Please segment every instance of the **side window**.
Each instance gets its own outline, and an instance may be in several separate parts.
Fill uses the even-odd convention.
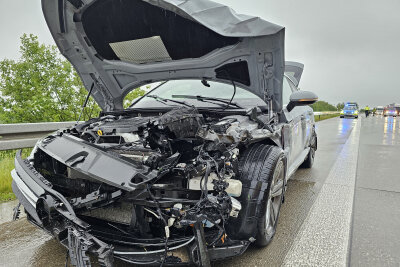
[[[284,77],[283,80],[282,102],[283,106],[285,106],[289,103],[290,99],[290,95],[292,94],[292,89],[286,77]]]

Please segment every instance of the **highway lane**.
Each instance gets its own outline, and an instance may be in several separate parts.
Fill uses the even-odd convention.
[[[355,193],[351,234],[351,245],[349,251],[349,266],[400,266],[400,118],[383,117],[371,117],[363,121],[361,129],[357,175],[355,187]]]
[[[317,123],[317,130],[319,142],[314,166],[311,170],[301,169],[289,181],[286,201],[282,207],[275,239],[268,247],[261,249],[252,247],[242,256],[213,264],[217,266],[227,265],[232,266],[279,266],[283,264],[288,253],[293,254],[293,244],[301,244],[299,237],[299,232],[304,232],[304,222],[310,220],[310,212],[314,206],[327,179],[330,175],[332,169],[346,146],[346,142],[351,138],[353,130],[361,122],[356,120],[335,118]],[[18,221],[0,224],[0,266],[64,266],[66,250],[54,240],[44,233],[27,223],[24,218]],[[125,266],[118,262],[117,266]]]

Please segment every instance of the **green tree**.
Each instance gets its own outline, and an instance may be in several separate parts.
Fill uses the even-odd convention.
[[[338,111],[339,109],[339,111],[343,109],[345,104],[343,103],[339,103],[336,105],[337,109]]]
[[[20,52],[22,56],[17,60],[11,60],[7,59],[0,61],[0,122],[5,123],[32,122],[57,121],[63,121],[76,120],[81,112],[81,107],[87,94],[87,90],[84,87],[79,77],[69,62],[59,54],[57,47],[48,45],[40,44],[36,36],[24,34],[21,38]],[[84,115],[82,119],[87,120],[92,110],[92,114],[97,115],[100,109],[92,98],[88,104]]]
[[[310,106],[314,109],[314,111],[318,112],[329,111],[336,111],[337,109],[336,107],[332,105],[325,101],[318,101]]]
[[[139,97],[144,95],[146,93],[145,90],[144,90],[140,88],[137,88],[132,91],[128,93],[124,99],[124,108],[128,108],[132,103],[132,101]]]

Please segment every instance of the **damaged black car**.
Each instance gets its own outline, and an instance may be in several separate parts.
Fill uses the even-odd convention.
[[[206,0],[177,1],[173,0],[42,0],[43,12],[52,35],[62,54],[73,64],[88,91],[88,98],[92,96],[103,110],[98,117],[57,132],[40,140],[26,160],[17,154],[13,172],[13,190],[26,211],[28,220],[52,235],[68,249],[70,261],[74,266],[91,266],[90,255],[95,255],[102,266],[113,266],[114,259],[141,265],[185,265],[210,266],[210,262],[241,255],[252,242],[259,246],[267,246],[275,234],[280,208],[284,198],[287,181],[300,166],[310,168],[313,164],[317,143],[313,111],[308,105],[318,100],[313,93],[299,90],[298,86],[303,70],[303,64],[284,61],[284,28],[256,17],[238,14],[226,6]],[[154,88],[124,109],[124,97],[135,88],[155,83]]]

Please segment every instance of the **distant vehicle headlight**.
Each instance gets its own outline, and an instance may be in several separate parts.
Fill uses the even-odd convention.
[[[357,115],[358,113],[357,109],[355,112],[354,110],[354,114]]]
[[[344,110],[341,110],[340,114],[344,114]]]

